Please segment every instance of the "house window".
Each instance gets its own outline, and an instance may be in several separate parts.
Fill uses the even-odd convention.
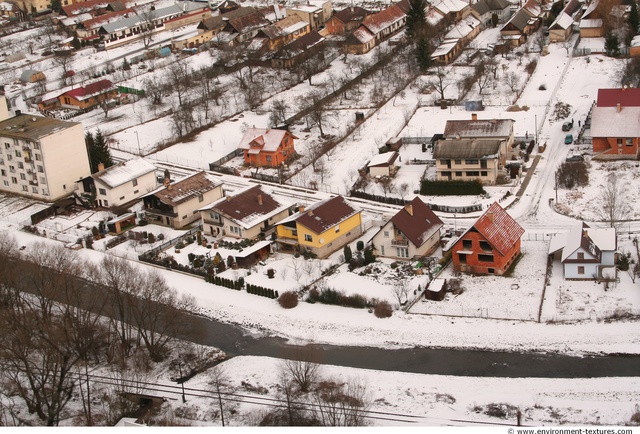
[[[478,257],[478,261],[481,262],[490,262],[490,263],[494,261],[494,255],[488,254],[479,254]]]
[[[462,160],[455,160],[454,164],[456,165],[460,165],[462,164]]]
[[[384,245],[382,245],[381,248],[381,256],[384,256],[385,254]]]
[[[203,199],[203,195],[199,195],[198,197],[198,201],[201,202],[203,202],[204,198]]]
[[[577,273],[580,275],[584,275],[585,273],[585,267],[583,266],[578,266],[577,269]]]
[[[488,172],[486,171],[481,171],[481,175],[482,177],[486,177],[488,176]]]
[[[45,177],[40,177],[40,182],[44,184],[46,183],[46,181]]]
[[[495,272],[494,268],[488,268],[487,271],[488,274],[494,274]]]
[[[103,200],[103,204],[105,207],[109,206],[108,202],[107,200]]]
[[[138,183],[137,179],[133,179],[135,180],[132,180],[132,186],[135,187],[139,184]]]
[[[106,194],[106,189],[103,188],[99,188],[99,194],[105,196]]]
[[[7,156],[7,160],[10,161],[12,161],[13,157],[11,154],[8,154]]]
[[[36,194],[38,193],[38,188],[34,186],[33,188],[32,186],[32,192]]]
[[[220,221],[220,217],[217,213],[211,212],[209,214],[211,219],[216,221]]]
[[[138,194],[139,192],[139,190],[134,190],[134,194]]]
[[[241,229],[239,227],[231,226],[229,228],[232,233],[237,235],[240,236],[241,236]]]
[[[582,252],[578,252],[577,255],[577,259],[582,260],[584,260],[584,253]]]
[[[18,150],[13,151],[15,152],[15,156],[19,158],[20,156],[21,158],[21,152]]]
[[[479,177],[480,175],[479,171],[467,171],[466,174],[466,176],[471,177]]]
[[[460,177],[461,177],[463,172],[461,171],[456,171],[455,174],[455,176]]]
[[[22,180],[26,180],[26,175],[23,173],[20,174],[20,179]]]
[[[37,167],[38,172],[44,173],[43,172],[43,166],[39,165]]]
[[[386,238],[390,237],[389,236],[389,231],[383,231],[383,236]]]
[[[26,185],[22,185],[22,190],[26,192],[28,191],[28,187]]]
[[[482,169],[486,169],[487,167],[487,161],[485,160],[481,160],[480,162],[480,166]]]
[[[459,263],[462,264],[466,264],[467,255],[465,254],[458,254]]]
[[[11,173],[15,173],[15,167],[11,165],[9,166],[9,170]]]
[[[266,157],[266,162],[270,163],[272,161],[272,157],[268,155]]]
[[[10,185],[8,181],[6,180],[3,181],[4,186],[9,187]]]
[[[397,247],[396,249],[397,257],[406,258],[410,257],[409,256],[408,248],[406,247]]]
[[[310,242],[312,242],[313,241],[312,236],[311,234],[305,234],[304,237],[305,241]]]
[[[10,148],[10,144],[5,142],[5,148],[8,149]]]
[[[477,165],[479,162],[479,160],[475,159],[468,159],[470,160],[465,160],[465,164],[468,165]]]
[[[463,249],[466,250],[471,250],[472,248],[472,240],[463,240]]]
[[[6,172],[3,168],[1,171],[0,169],[0,173],[2,176],[6,176]]]
[[[621,138],[617,138],[616,140],[618,148],[619,147],[621,147],[623,143],[623,139]]]
[[[633,146],[633,139],[631,138],[627,138],[626,141],[626,146]]]
[[[18,168],[20,169],[24,169],[24,166],[22,162],[18,162]]]
[[[13,184],[17,184],[17,179],[16,177],[12,177],[11,179]]]
[[[482,250],[486,252],[491,252],[492,250],[491,246],[487,241],[481,240],[479,243]]]
[[[39,150],[40,148],[39,142],[38,144],[37,142],[33,144],[34,148],[34,149]]]
[[[41,155],[37,153],[35,153],[34,156],[35,156],[35,160],[40,161],[41,161]]]
[[[125,198],[125,196],[122,196],[118,199],[120,200],[124,200]]]

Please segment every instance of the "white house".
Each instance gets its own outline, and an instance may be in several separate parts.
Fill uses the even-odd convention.
[[[157,187],[157,182],[155,174],[156,167],[152,164],[141,158],[137,158],[107,168],[99,171],[91,175],[93,182],[93,186],[91,193],[95,194],[95,201],[97,205],[105,207],[122,205],[137,199],[153,190]]]
[[[564,279],[592,279],[602,277],[603,268],[615,267],[615,252],[617,248],[616,232],[614,228],[597,229],[591,228],[583,222],[581,226],[566,233],[559,234],[550,240],[549,254],[562,262]]]
[[[372,242],[376,249],[377,255],[385,257],[406,259],[418,256],[425,256],[433,252],[440,243],[440,230],[444,224],[420,198],[416,197],[408,204],[391,218],[373,237]]]

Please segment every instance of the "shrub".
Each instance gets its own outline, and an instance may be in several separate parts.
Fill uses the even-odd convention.
[[[267,271],[267,275],[269,279],[273,279],[275,275],[275,270],[271,268],[270,267]]]
[[[386,318],[391,317],[393,313],[393,309],[389,303],[385,301],[381,301],[375,306],[374,311],[374,315],[378,318]]]
[[[577,186],[587,186],[589,183],[589,173],[587,163],[583,161],[564,161],[558,169],[557,174],[558,187],[572,189]]]
[[[535,70],[537,66],[537,60],[531,60],[533,61],[529,62],[525,68],[526,72],[530,75],[532,75]],[[545,89],[541,89],[539,90],[543,90]]]
[[[619,254],[616,262],[616,266],[619,270],[624,271],[630,270],[629,269],[629,257],[625,254]]]
[[[284,292],[278,299],[278,304],[279,302],[280,306],[286,309],[290,309],[296,307],[298,304],[298,297],[296,293],[292,291],[287,291],[289,292]]]
[[[357,249],[358,251],[362,251],[364,248],[364,242],[360,240],[358,241],[357,242]]]
[[[148,242],[150,243],[154,243],[156,240],[156,238],[154,234],[153,233],[149,233],[148,236]]]
[[[635,411],[632,415],[630,419],[630,422],[634,425],[640,425],[640,407],[637,403],[635,406]]]
[[[420,194],[423,195],[448,196],[467,195],[478,195],[486,193],[480,180],[466,181],[459,180],[449,181],[423,180],[421,185]]]
[[[159,241],[161,241],[165,239],[165,235],[162,233],[161,233],[155,238]]]

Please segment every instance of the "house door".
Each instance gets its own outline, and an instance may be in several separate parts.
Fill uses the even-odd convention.
[[[170,218],[168,217],[166,217],[166,223],[169,227],[171,225]]]

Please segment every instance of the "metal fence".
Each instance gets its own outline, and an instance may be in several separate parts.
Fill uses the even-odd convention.
[[[170,240],[166,241],[159,245],[145,252],[138,256],[138,259],[143,260],[143,256],[148,255],[152,256],[157,254],[167,249],[188,237],[194,234],[199,231],[202,231],[202,225],[198,223],[198,225],[179,236]]]

